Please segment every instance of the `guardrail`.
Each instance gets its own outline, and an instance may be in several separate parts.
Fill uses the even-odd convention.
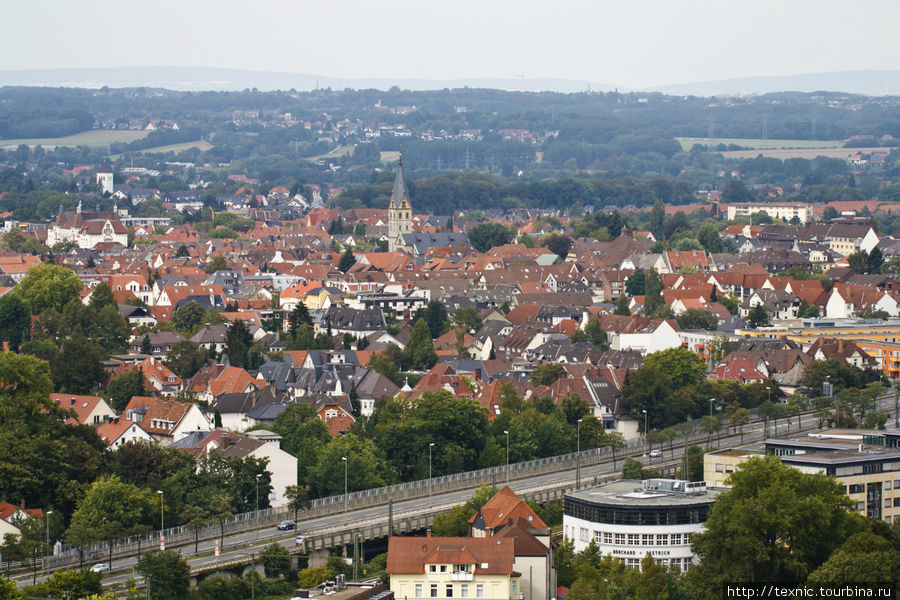
[[[606,447],[586,449],[578,453],[571,453],[422,480],[413,481],[312,500],[309,508],[298,511],[296,520],[301,521],[337,514],[346,510],[357,510],[386,504],[390,500],[406,500],[427,497],[430,493],[439,494],[467,489],[473,489],[486,484],[496,485],[505,482],[507,475],[510,481],[573,468],[579,463],[582,468],[598,464],[612,457],[621,458],[642,453],[647,447],[645,440],[637,439],[626,443],[624,447],[617,449]],[[294,513],[284,506],[239,514],[222,522],[212,521],[195,531],[182,526],[170,528],[163,531],[166,547],[171,548],[188,546],[197,541],[207,541],[274,525],[281,520],[294,517]],[[160,534],[141,535],[112,540],[112,559],[128,557],[159,546]],[[79,549],[63,544],[63,550],[55,555],[44,557],[46,568],[55,569],[79,564],[82,560]],[[84,548],[84,563],[109,560],[110,555],[109,543],[102,543]],[[709,434],[697,430],[694,426],[699,420],[692,420],[686,444],[705,442]],[[878,397],[876,409],[895,400],[894,392]],[[669,448],[682,446],[685,442],[683,435],[669,443]],[[764,418],[753,418],[746,425],[761,424]],[[815,414],[815,410],[804,410],[797,414],[807,416]],[[31,562],[26,560],[19,566],[30,568]]]

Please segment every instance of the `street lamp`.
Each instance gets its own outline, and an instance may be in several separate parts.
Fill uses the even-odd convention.
[[[710,404],[710,412],[709,416],[712,417],[713,415],[713,407],[715,402],[715,398],[711,398],[708,400]]]
[[[508,487],[509,481],[509,431],[505,429],[503,433],[506,435],[506,484]]]
[[[348,458],[343,455],[342,460],[345,466],[345,484],[344,495],[345,513],[349,512],[348,511]]]
[[[260,473],[257,473],[255,478],[256,498],[256,537],[258,540],[259,534],[259,482],[261,475]]]
[[[159,494],[160,498],[160,512],[161,516],[160,539],[160,549],[161,551],[165,550],[164,532],[164,492],[161,490],[157,490],[157,494]]]
[[[648,412],[646,409],[642,409],[642,413],[644,414],[644,419],[645,423],[644,432],[645,440],[647,440],[648,428]]]
[[[436,443],[432,442],[429,445],[429,507],[433,506],[432,505],[433,497],[433,487],[432,464],[432,450]]]
[[[580,489],[580,426],[583,420],[582,418],[579,418],[577,422],[577,440],[576,463],[576,491]]]
[[[51,509],[45,512],[46,530],[46,541],[48,549],[48,554],[52,553],[52,548],[50,545],[50,534],[49,529],[50,525],[49,520],[50,515],[54,513]],[[47,562],[45,559],[45,571],[47,568]]]

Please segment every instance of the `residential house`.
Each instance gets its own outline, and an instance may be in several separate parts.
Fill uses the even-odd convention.
[[[169,443],[176,442],[195,431],[210,431],[210,422],[196,404],[189,402],[181,402],[164,398],[133,396],[124,410],[126,419],[136,422],[157,441],[163,443]]]
[[[252,458],[265,461],[267,470],[270,474],[272,491],[269,497],[269,505],[276,508],[286,506],[288,502],[285,491],[288,487],[297,485],[297,458],[281,449],[280,444],[280,436],[271,435],[258,437],[239,434],[221,429],[210,431],[199,431],[174,443],[172,447],[194,454],[198,461],[210,452],[219,451],[225,456],[242,459]]]
[[[519,600],[522,589],[521,576],[515,569],[515,540],[510,538],[430,537],[389,537],[386,572],[390,579],[390,588],[396,598],[487,598],[495,600]]]
[[[76,416],[68,418],[66,423],[89,425],[96,427],[102,424],[116,419],[117,415],[104,399],[98,396],[52,393],[49,398],[65,410],[74,412]]]
[[[109,450],[116,450],[128,443],[144,441],[148,442],[153,441],[153,437],[136,423],[128,419],[117,417],[100,425],[97,429],[98,436],[106,443]]]

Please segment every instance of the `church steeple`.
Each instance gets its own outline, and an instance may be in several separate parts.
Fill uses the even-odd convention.
[[[401,154],[399,161],[392,192],[389,208],[398,208],[405,197],[408,203],[408,191],[405,183],[405,179],[403,174],[402,157]]]
[[[403,235],[412,233],[412,207],[409,201],[402,165],[402,155],[397,168],[394,185],[389,205],[388,216],[388,230],[389,251],[393,252],[404,247]]]

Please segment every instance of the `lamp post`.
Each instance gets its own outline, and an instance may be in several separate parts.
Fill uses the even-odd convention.
[[[771,386],[766,386],[768,397],[767,403],[771,406]],[[777,436],[777,415],[774,421],[774,435]],[[765,424],[766,438],[768,435],[768,413],[766,416],[766,426]]]
[[[508,487],[509,481],[509,431],[504,429],[504,433],[506,436],[506,484]]]
[[[164,529],[164,492],[161,490],[157,490],[157,494],[159,494],[160,500],[160,513],[161,517],[160,538],[160,549],[161,551],[165,550]]]
[[[50,545],[50,527],[49,518],[52,513],[53,515],[53,510],[49,510],[45,512],[46,530],[46,541],[48,549],[48,554],[52,552],[52,548]],[[45,559],[45,570],[47,570],[48,564]]]
[[[345,466],[345,480],[344,493],[345,515],[348,511],[348,458],[343,455],[342,460]]]
[[[433,500],[433,487],[432,464],[432,450],[436,443],[432,442],[429,445],[429,507],[431,508]]]
[[[642,409],[642,413],[644,414],[644,419],[645,423],[644,432],[645,442],[648,438],[648,412],[646,409]]]
[[[576,463],[576,491],[580,489],[580,426],[583,419],[579,418],[577,422],[577,440]]]
[[[256,501],[256,515],[255,513],[256,521],[256,537],[258,540],[259,534],[259,482],[261,474],[257,473],[255,479]]]

